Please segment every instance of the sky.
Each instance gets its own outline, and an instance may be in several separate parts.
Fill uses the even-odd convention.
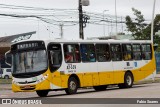
[[[34,18],[17,18],[0,16],[0,37],[29,32],[33,31],[37,31],[37,34],[32,38],[42,39],[40,38],[45,38],[49,39],[54,38],[60,38],[60,26],[57,26],[46,23],[38,19]],[[0,4],[14,5],[18,6],[39,7],[46,8],[67,9],[78,9],[78,0],[0,0]],[[147,21],[152,19],[153,4],[154,0],[116,0],[117,4],[116,3],[117,12],[117,16],[124,17],[127,15],[129,15],[134,18],[133,12],[132,12],[131,8],[133,7],[141,11]],[[83,10],[89,12],[102,13],[111,15],[115,16],[115,0],[90,0],[90,5],[88,6],[83,6]],[[109,35],[110,33],[114,34],[116,32],[115,30],[115,26],[110,27],[106,22],[106,25],[95,25],[87,24],[86,28],[84,28],[84,34],[85,38],[90,37],[96,37],[100,36]],[[79,34],[78,30],[79,30],[78,25],[73,25],[75,26],[64,26],[63,29],[63,37],[66,39],[77,39],[79,38]],[[22,10],[18,10],[2,8],[0,7],[0,13],[5,13],[9,14],[18,13],[22,14],[31,13],[31,10],[30,12]],[[160,9],[159,4],[160,6],[160,0],[156,0],[156,4],[155,13],[156,14],[160,13]],[[122,25],[123,26],[118,26],[118,32],[121,32],[121,30],[126,31],[125,27]],[[108,10],[106,11],[103,10]]]

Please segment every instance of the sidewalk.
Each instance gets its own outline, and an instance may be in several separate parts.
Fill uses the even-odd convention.
[[[160,74],[156,74],[155,78],[160,78]]]

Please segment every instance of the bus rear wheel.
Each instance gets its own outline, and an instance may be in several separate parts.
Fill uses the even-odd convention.
[[[76,94],[78,87],[78,83],[77,79],[73,78],[75,77],[70,77],[68,81],[68,87],[69,88],[65,89],[65,91],[68,95],[72,94]]]
[[[49,91],[47,90],[37,90],[36,92],[39,97],[46,97],[47,96]]]
[[[106,90],[107,86],[105,85],[101,85],[103,86],[94,86],[93,88],[97,91],[102,91]]]
[[[131,88],[133,85],[133,75],[129,72],[127,72],[124,77],[124,83],[122,84],[118,84],[119,88]]]

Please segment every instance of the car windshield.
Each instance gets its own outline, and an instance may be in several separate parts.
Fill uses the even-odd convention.
[[[15,53],[13,55],[13,72],[14,74],[21,73],[37,72],[40,71],[47,69],[47,60],[46,51],[44,50],[38,50],[36,51],[21,52]]]

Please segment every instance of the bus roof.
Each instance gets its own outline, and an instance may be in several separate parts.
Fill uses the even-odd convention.
[[[70,40],[60,39],[46,40],[42,39],[44,40],[38,39],[40,40],[37,39],[33,40],[35,39],[30,40],[32,39],[28,40],[23,40],[12,44],[22,43],[20,42],[34,41],[43,41],[47,44],[52,42],[55,43],[140,43],[138,44],[145,43],[151,43],[151,41],[149,40],[116,40],[112,39],[104,40]]]
[[[149,40],[116,40],[110,39],[112,40],[108,39],[110,40],[65,40],[57,39],[55,40],[44,40],[44,42],[48,43],[52,42],[59,43],[151,43],[151,41]]]

